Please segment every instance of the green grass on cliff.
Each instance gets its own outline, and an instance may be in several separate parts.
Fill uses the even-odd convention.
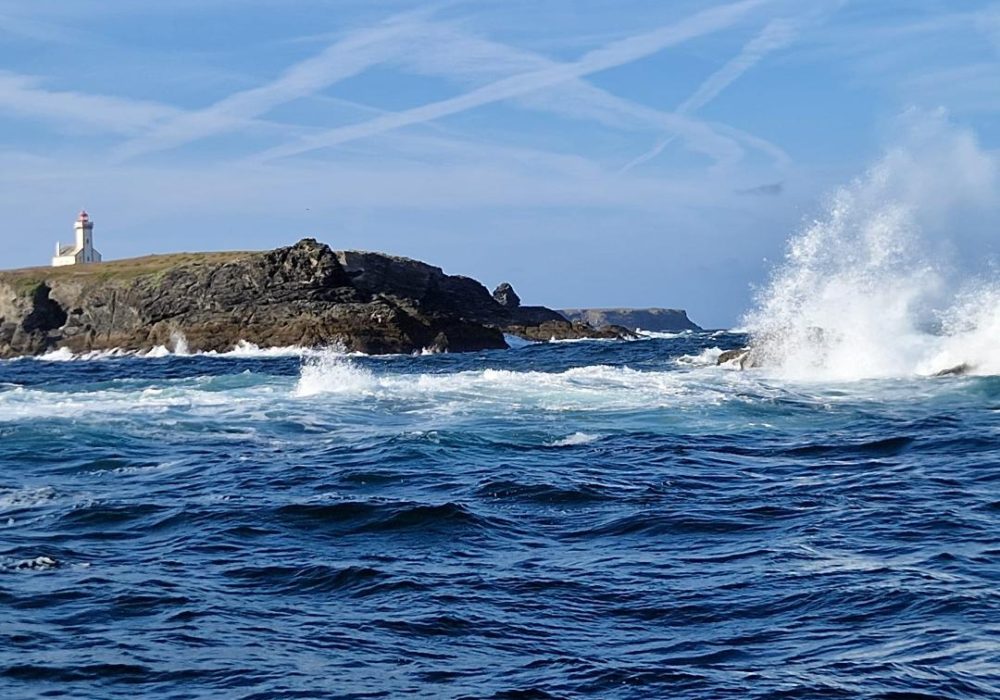
[[[145,276],[161,274],[173,268],[204,264],[222,264],[238,260],[252,254],[248,252],[212,252],[208,253],[183,253],[156,255],[97,263],[59,267],[39,267],[0,271],[0,283],[6,283],[21,293],[33,290],[42,282],[62,281],[101,282],[121,280],[130,280]]]

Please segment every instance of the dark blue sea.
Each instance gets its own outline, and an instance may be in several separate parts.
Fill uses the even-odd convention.
[[[821,381],[713,366],[714,356],[745,341],[740,335],[703,333],[623,342],[552,343],[474,354],[381,357],[245,349],[223,356],[49,358],[0,362],[0,697],[97,699],[282,698],[774,698],[914,700],[1000,698],[1000,376]]]

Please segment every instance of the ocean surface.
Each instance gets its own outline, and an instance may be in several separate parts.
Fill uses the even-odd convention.
[[[622,342],[597,341],[526,345],[505,352],[360,358],[331,352],[241,350],[224,356],[51,357],[0,362],[0,697],[135,698],[829,698],[898,700],[1000,698],[1000,376],[828,379],[714,367],[717,352],[746,342],[738,333],[697,333]]]

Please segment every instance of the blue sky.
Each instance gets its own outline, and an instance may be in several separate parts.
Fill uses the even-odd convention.
[[[654,0],[493,0],[422,2],[363,0],[0,0],[0,202],[5,210],[0,268],[45,264],[57,239],[69,239],[74,213],[85,206],[96,221],[95,238],[106,259],[180,250],[271,248],[311,235],[336,247],[375,249],[416,257],[493,285],[508,279],[527,302],[559,306],[682,305],[703,325],[734,324],[790,234],[818,215],[830,189],[862,173],[892,141],[909,113],[944,114],[952,127],[970,131],[985,157],[996,158],[1000,135],[1000,3],[951,0],[746,0],[724,3]],[[978,217],[979,245],[995,245],[998,220]]]

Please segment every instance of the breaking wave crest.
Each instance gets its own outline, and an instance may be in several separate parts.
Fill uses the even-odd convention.
[[[542,410],[585,410],[633,409],[677,404],[678,400],[705,401],[721,401],[726,399],[727,388],[689,380],[672,371],[645,371],[602,365],[571,368],[560,372],[522,371],[489,368],[449,373],[376,373],[362,366],[355,358],[333,353],[308,356],[303,362],[300,376],[293,390],[293,397],[304,398],[326,395],[331,398],[355,399],[364,397],[407,402],[433,401],[448,405],[485,408],[505,405],[513,408],[530,406]]]
[[[299,397],[311,397],[319,394],[334,393],[352,394],[371,393],[376,387],[378,383],[373,373],[352,363],[339,352],[324,352],[307,357],[303,364],[300,377],[293,393]]]
[[[757,306],[744,320],[760,364],[772,367],[788,378],[838,380],[936,374],[946,372],[990,375],[1000,373],[1000,357],[995,349],[1000,338],[1000,289],[994,276],[972,283],[955,275],[946,264],[940,239],[948,234],[949,213],[996,202],[996,158],[979,149],[972,135],[933,121],[917,130],[907,145],[893,150],[862,179],[834,194],[826,215],[790,241],[787,256],[757,300]]]

